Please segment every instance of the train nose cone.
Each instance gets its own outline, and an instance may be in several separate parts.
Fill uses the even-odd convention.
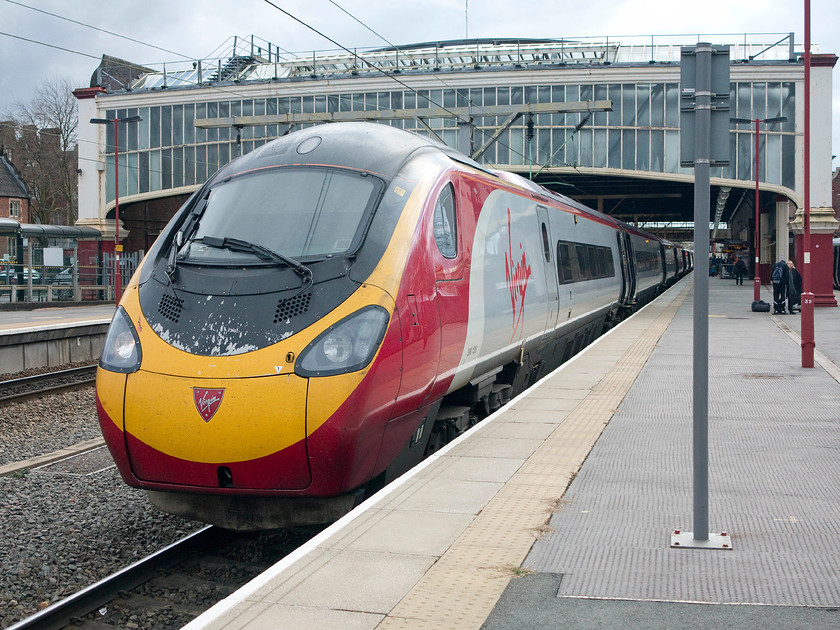
[[[202,379],[166,376],[140,371],[128,377],[125,402],[125,435],[132,473],[141,481],[207,488],[229,488],[263,490],[300,490],[309,486],[311,478],[306,448],[306,380],[291,374],[253,378],[219,379]]]

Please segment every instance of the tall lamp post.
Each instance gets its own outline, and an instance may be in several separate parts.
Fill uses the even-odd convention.
[[[114,147],[115,169],[115,238],[114,242],[115,260],[115,300],[117,305],[120,302],[122,293],[122,282],[120,260],[120,252],[122,248],[119,241],[119,230],[120,226],[119,207],[119,162],[118,158],[119,152],[118,129],[119,123],[130,123],[142,121],[142,117],[136,115],[127,117],[109,119],[91,118],[89,123],[106,125],[108,124],[114,124]]]
[[[754,302],[760,301],[760,282],[759,265],[760,243],[760,224],[759,201],[759,170],[760,158],[759,145],[760,123],[770,124],[787,122],[787,117],[782,117],[778,117],[762,119],[730,118],[730,122],[741,124],[750,124],[754,123],[755,127],[755,216],[755,252],[754,265],[755,269],[754,286]]]

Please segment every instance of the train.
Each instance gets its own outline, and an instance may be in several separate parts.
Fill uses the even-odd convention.
[[[126,287],[106,336],[97,373],[97,413],[104,438],[125,483],[144,490],[158,509],[237,531],[330,522],[503,405],[693,269],[693,252],[591,209],[512,173],[490,169],[438,141],[385,124],[347,122],[308,127],[270,142],[224,166],[187,200],[156,240]]]

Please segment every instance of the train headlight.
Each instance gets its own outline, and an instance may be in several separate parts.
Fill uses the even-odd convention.
[[[108,330],[101,355],[99,365],[104,369],[115,372],[128,373],[134,372],[139,368],[142,356],[140,347],[139,338],[131,321],[124,309],[119,306]]]
[[[362,369],[370,363],[384,336],[390,318],[386,310],[377,306],[369,306],[339,321],[321,334],[301,352],[295,367],[295,372],[301,376],[326,376],[352,372]]]

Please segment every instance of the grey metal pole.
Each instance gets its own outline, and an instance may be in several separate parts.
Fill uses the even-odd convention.
[[[79,285],[78,278],[79,265],[78,262],[78,241],[74,241],[73,252],[73,260],[71,272],[72,274],[72,296],[73,301],[80,301]]]
[[[707,541],[709,537],[708,494],[708,368],[709,258],[710,161],[711,157],[710,137],[711,125],[711,61],[713,50],[710,43],[698,43],[696,50],[695,176],[694,197],[694,239],[696,256],[705,262],[695,270],[694,279],[693,340],[693,407],[694,537],[695,541]]]

